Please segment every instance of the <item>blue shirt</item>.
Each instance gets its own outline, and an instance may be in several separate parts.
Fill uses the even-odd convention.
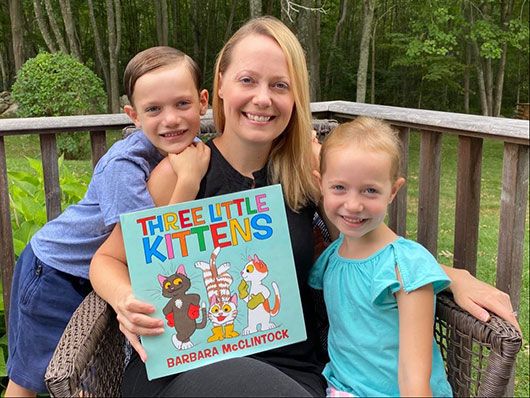
[[[401,289],[401,284],[397,279],[395,269],[397,264],[403,283],[403,288],[407,293],[431,283],[435,294],[449,285],[450,281],[432,255],[420,244],[400,237],[368,258],[360,260],[352,260],[341,257],[338,252],[343,237],[341,236],[326,249],[316,262],[310,273],[309,285],[323,291],[330,324],[328,336],[328,349],[330,360],[323,372],[328,382],[338,389],[360,396],[399,396],[398,373],[399,338],[399,319],[397,303],[394,293]],[[433,337],[433,355],[431,385],[433,396],[452,396],[452,391],[446,377],[442,358]]]
[[[120,214],[154,207],[154,203],[147,189],[146,184],[152,169],[164,158],[141,131],[137,131],[126,138],[115,143],[99,161],[94,170],[93,175],[84,198],[76,204],[68,207],[60,216],[44,225],[32,238],[30,243],[36,256],[47,265],[65,273],[88,279],[90,262],[95,252],[108,236],[119,219]]]

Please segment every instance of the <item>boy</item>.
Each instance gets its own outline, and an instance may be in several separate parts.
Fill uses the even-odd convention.
[[[130,104],[123,108],[139,130],[113,145],[97,164],[85,196],[78,204],[69,207],[56,219],[51,221],[35,234],[18,259],[13,278],[8,336],[9,350],[7,369],[10,379],[5,396],[31,396],[47,392],[44,382],[45,371],[57,344],[74,310],[92,289],[88,277],[89,266],[92,256],[117,223],[120,214],[155,207],[145,184],[153,168],[169,153],[175,172],[184,166],[192,178],[179,180],[172,196],[176,201],[180,192],[197,193],[198,185],[208,166],[210,150],[201,143],[193,143],[200,127],[200,116],[205,114],[208,106],[208,92],[200,89],[200,70],[191,58],[178,50],[168,47],[154,47],[141,52],[131,59],[125,70],[124,83]]]

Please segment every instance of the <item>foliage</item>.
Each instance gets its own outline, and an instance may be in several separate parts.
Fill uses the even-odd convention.
[[[12,87],[12,97],[19,106],[18,115],[22,117],[79,115],[101,113],[105,110],[106,97],[102,85],[102,81],[89,69],[72,56],[59,53],[52,54],[44,52],[27,61],[19,71],[15,82]],[[78,158],[87,154],[87,143],[86,134],[63,134],[58,136],[58,150],[68,158]]]
[[[10,187],[10,201],[12,212],[13,239],[14,241],[15,255],[18,256],[27,244],[35,232],[43,226],[46,222],[46,212],[45,199],[43,187],[43,178],[42,165],[40,161],[32,158],[26,158],[31,171],[8,171]],[[81,180],[75,175],[64,165],[63,156],[59,160],[60,177],[59,181],[61,188],[61,203],[65,206],[76,203],[83,197],[87,187],[88,181]]]

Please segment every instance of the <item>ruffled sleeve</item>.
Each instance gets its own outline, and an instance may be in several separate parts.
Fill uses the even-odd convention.
[[[395,265],[397,265],[402,279],[404,291],[408,293],[428,284],[433,284],[434,295],[449,286],[450,280],[430,252],[421,245],[416,242],[400,238],[390,245],[392,250],[384,252],[388,257],[382,266],[375,272],[372,287],[372,299],[374,304],[383,307],[396,304],[394,293],[401,289],[401,284],[397,279],[395,271]]]
[[[331,255],[339,248],[342,241],[342,234],[338,239],[331,243],[318,258],[311,269],[309,274],[308,281],[309,286],[315,289],[323,290],[323,281],[325,272]]]

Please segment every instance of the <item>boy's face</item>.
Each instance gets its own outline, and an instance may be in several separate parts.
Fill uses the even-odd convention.
[[[171,153],[178,153],[185,149],[194,139],[200,130],[200,116],[205,114],[208,106],[208,94],[205,89],[199,93],[187,65],[183,61],[156,69],[141,76],[136,82],[133,95],[134,105],[124,107],[125,111],[137,127],[141,128],[152,144],[164,155]]]
[[[326,168],[320,179],[320,186],[323,196],[325,213],[330,220],[346,238],[368,238],[384,221],[388,204],[392,201],[395,195],[405,180],[401,178],[393,184],[390,177],[391,163],[391,157],[383,152],[377,152],[355,148],[353,144],[330,149],[326,154]]]

